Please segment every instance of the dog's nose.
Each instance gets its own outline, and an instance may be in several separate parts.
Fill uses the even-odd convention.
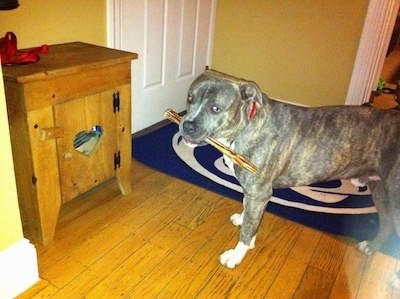
[[[196,130],[196,124],[195,126],[194,122],[191,121],[187,121],[183,123],[183,129],[184,133],[189,134],[193,134]]]

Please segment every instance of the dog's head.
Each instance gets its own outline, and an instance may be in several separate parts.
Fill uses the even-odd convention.
[[[237,78],[211,70],[207,70],[194,80],[188,92],[187,103],[186,107],[187,113],[183,118],[180,124],[180,131],[186,143],[191,146],[201,145],[205,144],[205,139],[208,137],[223,139],[230,141],[234,139],[237,133],[249,120],[257,107],[263,104],[263,95],[256,83]]]

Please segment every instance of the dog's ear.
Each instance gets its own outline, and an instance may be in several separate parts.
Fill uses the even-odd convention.
[[[256,83],[249,81],[240,84],[240,89],[242,100],[247,101],[255,101],[261,104],[263,103],[263,98],[262,93],[260,89]]]

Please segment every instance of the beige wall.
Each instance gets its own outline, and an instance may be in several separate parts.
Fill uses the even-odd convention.
[[[293,102],[314,106],[340,104],[344,104],[366,13],[369,0],[348,1],[344,0],[329,1],[319,0],[282,0],[278,1],[266,0],[217,0],[217,8],[214,45],[212,63],[213,68],[236,76],[256,81],[265,93],[272,97]]]
[[[22,227],[20,219],[17,194],[11,148],[11,144],[8,126],[8,121],[5,100],[4,88],[2,71],[0,69],[0,142],[1,146],[0,155],[0,163],[1,167],[0,176],[0,252],[4,249],[23,238]]]
[[[12,31],[17,35],[18,41],[18,48],[34,47],[43,44],[54,44],[75,41],[80,41],[105,46],[107,42],[106,17],[106,0],[71,0],[67,1],[63,0],[19,0],[20,6],[16,9],[8,11],[0,11],[0,38],[8,31]]]
[[[13,31],[18,37],[18,48],[34,47],[45,43],[50,44],[69,42],[78,40],[99,45],[106,46],[106,0],[89,0],[83,1],[73,0],[69,1],[53,0],[19,0],[20,7],[10,11],[0,11],[0,37],[4,36],[7,31]],[[0,81],[0,145],[0,164],[2,168],[0,176],[0,251],[6,248],[23,237],[19,214],[11,152],[9,144],[9,134],[3,86],[3,81],[1,76]]]
[[[218,0],[212,67],[231,74],[256,81],[268,95],[281,99],[311,105],[340,104],[344,102],[367,7],[368,0],[349,1],[341,0],[332,1],[314,0],[282,0],[278,1],[264,0]],[[10,11],[0,11],[0,37],[10,30],[17,34],[19,48],[39,46],[44,43],[53,44],[78,40],[99,45],[106,46],[106,0],[67,1],[45,0],[19,0],[20,8]],[[7,227],[0,237],[0,250],[22,236],[13,184],[12,169],[10,165],[10,150],[6,145],[0,148],[1,165],[8,165],[9,171],[1,171],[5,177],[0,189],[0,227]],[[3,144],[3,138],[7,138],[8,128],[6,124],[5,102],[0,89],[0,143]]]
[[[221,71],[256,81],[268,95],[281,99],[316,106],[320,105],[343,104],[347,91],[364,20],[369,0],[348,1],[344,0],[329,1],[317,0],[283,0],[279,1],[265,0],[217,0],[217,9],[212,67]],[[107,41],[106,18],[106,0],[69,1],[39,0],[19,0],[20,8],[9,11],[0,11],[0,37],[8,31],[13,31],[17,34],[19,48],[32,47],[45,43],[52,44],[79,40],[105,46]]]

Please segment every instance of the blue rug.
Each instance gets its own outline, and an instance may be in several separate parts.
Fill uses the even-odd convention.
[[[274,189],[273,196],[266,210],[271,213],[322,231],[352,238],[358,241],[373,239],[377,232],[379,224],[379,218],[371,198],[368,188],[353,187],[348,180],[338,180],[302,187],[279,189]],[[242,201],[243,194],[242,189],[235,178],[230,173],[223,161],[221,153],[209,145],[193,149],[184,145],[178,133],[178,126],[172,123],[145,135],[133,139],[133,157],[140,162],[152,168],[235,200]],[[400,239],[395,233],[382,249],[382,252],[400,259]]]

